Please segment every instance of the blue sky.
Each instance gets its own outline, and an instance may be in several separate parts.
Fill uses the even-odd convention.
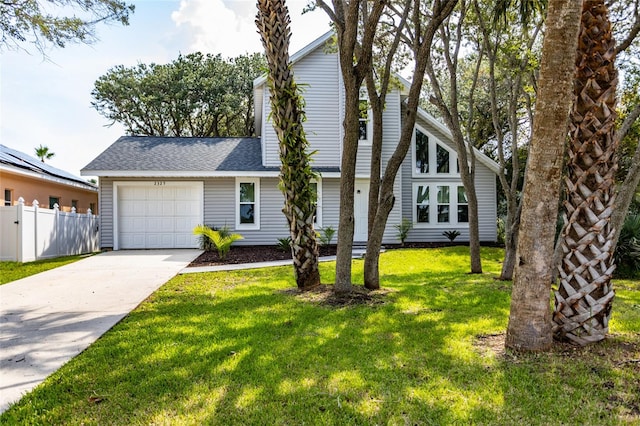
[[[31,155],[39,144],[47,146],[56,154],[48,163],[79,176],[82,168],[125,132],[119,124],[107,127],[108,122],[91,107],[91,92],[95,80],[116,65],[134,66],[138,63],[168,63],[182,54],[200,51],[207,53],[221,53],[225,58],[262,50],[254,22],[255,2],[241,0],[128,0],[136,6],[136,11],[131,17],[129,26],[102,25],[97,28],[98,41],[91,46],[70,44],[66,48],[47,50],[47,60],[31,46],[24,45],[29,51],[3,51],[0,58],[0,143]],[[329,30],[329,19],[321,10],[301,15],[302,10],[309,0],[287,0],[292,20],[292,54]]]

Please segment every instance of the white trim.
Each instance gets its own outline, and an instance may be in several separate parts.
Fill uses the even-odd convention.
[[[118,191],[120,187],[145,186],[155,186],[158,181],[154,180],[147,181],[113,181],[112,186],[113,190],[112,199],[113,208],[112,213],[113,250],[120,250],[119,233],[119,225],[118,220],[119,216],[118,201]],[[161,181],[164,182],[163,186],[197,186],[200,194],[199,201],[199,215],[200,213],[199,223],[204,223],[204,185],[203,181]]]
[[[260,179],[253,177],[236,177],[235,190],[235,227],[239,230],[260,230]],[[246,224],[240,223],[240,183],[250,183],[254,184],[254,223],[250,224]]]
[[[456,228],[463,229],[468,228],[469,222],[458,222],[458,204],[457,193],[458,187],[463,187],[462,182],[442,181],[414,181],[412,184],[411,205],[412,211],[412,222],[414,228],[425,229],[439,229]],[[416,200],[418,186],[425,186],[429,187],[429,223],[417,222],[417,204]],[[449,222],[437,222],[437,191],[439,186],[445,186],[449,187]]]
[[[412,178],[443,178],[448,179],[455,178],[459,178],[460,174],[457,170],[458,157],[457,152],[432,134],[416,123],[413,131],[411,145],[411,158]],[[429,173],[418,173],[416,170],[416,131],[419,131],[427,136],[429,145]],[[437,147],[439,146],[446,150],[449,154],[449,173],[437,173]]]

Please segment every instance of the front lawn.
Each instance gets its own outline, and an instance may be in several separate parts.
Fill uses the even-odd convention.
[[[552,353],[527,355],[504,353],[502,340],[508,316],[511,284],[494,280],[500,270],[501,249],[483,248],[484,275],[467,275],[468,255],[465,246],[440,249],[413,249],[388,251],[381,256],[381,279],[386,291],[369,303],[339,307],[323,305],[310,295],[299,296],[288,291],[294,284],[291,267],[232,272],[181,275],[171,280],[117,326],[2,415],[0,424],[181,424],[259,425],[309,424],[316,425],[421,424],[613,424],[640,423],[640,283],[620,280],[611,325],[612,336],[604,343],[583,349],[559,345]],[[332,283],[334,263],[321,264],[323,282]],[[362,281],[362,261],[354,261],[355,282]]]
[[[6,261],[0,262],[0,285],[52,269],[74,262],[87,256],[88,255],[78,255],[76,256],[68,256],[56,258],[23,263],[17,262],[8,262]]]

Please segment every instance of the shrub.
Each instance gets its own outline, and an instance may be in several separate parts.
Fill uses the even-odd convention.
[[[626,218],[620,233],[614,256],[617,267],[616,275],[622,277],[632,277],[636,275],[640,272],[640,214],[629,214]]]
[[[244,238],[239,234],[231,233],[228,227],[225,226],[217,230],[205,225],[199,225],[194,228],[193,233],[207,238],[216,249],[221,260],[224,259],[229,251],[233,242]]]
[[[506,233],[505,222],[504,218],[498,217],[496,227],[497,225],[497,243],[503,246],[505,245],[506,237]]]
[[[317,233],[320,243],[320,244],[325,246],[330,245],[333,238],[336,232],[334,228],[330,226],[326,226],[328,227],[323,228]]]
[[[410,220],[406,218],[402,218],[402,220],[400,224],[396,224],[395,227],[398,231],[397,236],[400,241],[401,241],[401,245],[404,246],[405,241],[408,237],[408,234],[411,228],[412,228],[412,224]]]
[[[291,237],[288,237],[284,238],[279,238],[277,243],[276,244],[276,248],[284,252],[291,251],[291,247],[292,241]]]
[[[457,230],[452,230],[448,231],[445,231],[441,234],[444,236],[448,238],[450,242],[453,242],[460,234],[461,233]]]

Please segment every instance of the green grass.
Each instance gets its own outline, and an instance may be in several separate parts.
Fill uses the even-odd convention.
[[[69,256],[23,263],[15,262],[0,262],[0,285],[52,269],[74,262],[87,256],[88,255],[80,255],[76,256]]]
[[[295,286],[290,267],[223,273],[192,274],[175,277],[91,347],[59,370],[0,417],[0,424],[179,424],[262,425],[317,424],[321,425],[418,424],[601,424],[640,423],[640,283],[633,281],[619,281],[611,328],[613,336],[603,343],[582,350],[562,345],[549,353],[527,355],[497,353],[476,343],[499,340],[507,325],[511,284],[494,280],[499,272],[502,253],[500,249],[483,249],[485,275],[467,275],[468,255],[464,246],[442,249],[389,251],[381,256],[381,280],[387,292],[381,304],[337,308],[320,305],[281,291]],[[321,265],[322,282],[333,282],[333,263]],[[354,262],[355,282],[362,281],[362,260]]]

